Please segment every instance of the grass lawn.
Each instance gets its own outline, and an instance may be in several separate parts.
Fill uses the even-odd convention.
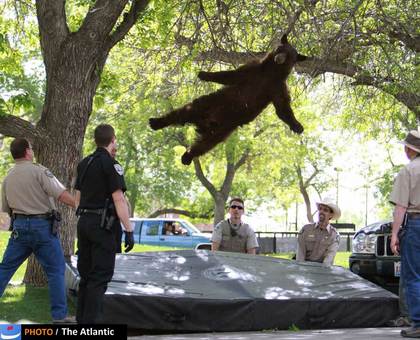
[[[349,268],[349,262],[348,260],[351,253],[352,252],[338,252],[335,258],[334,265],[341,266],[345,268]],[[266,256],[270,256],[287,259],[291,259],[294,254],[295,253],[278,253],[276,254],[269,254]]]
[[[0,321],[6,321],[10,323],[15,323],[21,320],[29,320],[38,323],[51,323],[49,296],[47,287],[33,287],[22,283],[26,268],[27,262],[26,260],[12,278],[11,282],[6,289],[3,295],[0,299]],[[140,245],[136,244],[131,252],[162,251],[180,249],[180,248],[161,247]],[[1,259],[8,242],[10,232],[0,232],[0,257]],[[69,314],[75,315],[75,307],[69,299]]]
[[[13,277],[11,281],[12,284],[7,287],[3,296],[0,301],[0,321],[6,321],[9,323],[15,323],[21,320],[29,320],[38,323],[51,323],[48,289],[47,287],[40,288],[22,284],[22,280],[26,269],[26,261],[18,270]],[[178,250],[181,248],[160,247],[154,246],[140,245],[136,244],[132,251],[137,252],[157,251]],[[336,257],[335,264],[348,268],[348,262],[349,252],[339,252]],[[10,232],[0,232],[0,257],[2,257],[7,244]],[[268,254],[271,256],[291,259],[292,253],[281,253],[279,254]],[[69,299],[69,314],[75,315],[75,307]]]

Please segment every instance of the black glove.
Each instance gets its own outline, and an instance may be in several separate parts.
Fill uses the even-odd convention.
[[[134,241],[133,232],[130,232],[124,231],[125,235],[125,239],[124,243],[125,249],[124,248],[125,253],[131,251],[134,246]]]

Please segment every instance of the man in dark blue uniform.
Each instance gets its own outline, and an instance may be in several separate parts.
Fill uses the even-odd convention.
[[[117,246],[115,240],[121,220],[125,230],[125,252],[129,251],[134,247],[133,230],[129,218],[129,213],[126,199],[123,193],[126,189],[122,167],[111,155],[116,146],[116,137],[112,125],[102,124],[95,128],[94,136],[97,149],[93,154],[83,159],[77,167],[76,194],[76,201],[78,205],[77,215],[80,215],[77,227],[78,260],[77,267],[81,278],[79,286],[76,318],[78,323],[84,324],[101,322],[103,298],[109,282],[113,276]]]

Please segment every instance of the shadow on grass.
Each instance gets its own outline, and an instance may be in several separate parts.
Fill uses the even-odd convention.
[[[47,287],[35,287],[28,285],[21,284],[16,286],[8,286],[8,287],[0,300],[0,320],[15,323],[22,320],[38,323],[51,323],[50,304],[49,296]],[[74,305],[69,301],[69,314],[74,315]]]

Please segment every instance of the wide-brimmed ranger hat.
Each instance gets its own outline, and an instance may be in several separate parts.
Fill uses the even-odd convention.
[[[331,202],[324,200],[323,200],[319,202],[316,202],[317,208],[321,205],[328,206],[333,212],[333,216],[330,218],[333,219],[337,220],[339,219],[341,215],[341,211],[339,207],[335,204]]]
[[[404,145],[413,150],[419,153],[420,153],[420,132],[417,130],[411,130],[407,135],[405,139],[404,140],[399,142],[399,143]]]

